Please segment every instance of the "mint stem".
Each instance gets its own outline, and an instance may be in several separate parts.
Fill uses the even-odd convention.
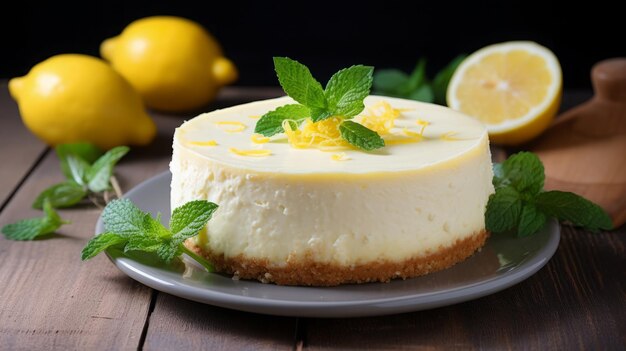
[[[194,252],[188,249],[185,245],[181,243],[180,246],[183,252],[200,264],[210,273],[214,272],[215,270],[212,264],[208,261]]]

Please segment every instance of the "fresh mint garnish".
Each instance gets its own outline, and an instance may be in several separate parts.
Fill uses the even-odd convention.
[[[81,260],[86,260],[94,257],[103,251],[114,246],[122,248],[124,252],[137,251],[152,253],[167,263],[184,253],[188,255],[202,265],[209,271],[213,271],[212,264],[185,247],[183,243],[186,239],[195,236],[208,222],[218,206],[213,203],[203,200],[191,201],[173,211],[168,230],[161,224],[159,215],[156,219],[138,208],[128,199],[112,200],[106,207],[102,215],[105,232],[92,238],[82,251]]]
[[[339,130],[343,138],[351,144],[364,150],[368,151],[384,147],[385,145],[384,140],[375,132],[358,123],[351,121],[345,121],[339,125]]]
[[[24,241],[22,240],[31,240],[44,235],[53,233],[57,230],[64,224],[68,224],[69,222],[63,220],[53,208],[49,200],[45,199],[42,203],[45,216],[37,218],[24,219],[14,223],[6,225],[2,228],[2,232],[7,239]]]
[[[33,204],[33,208],[42,209],[43,199],[48,198],[53,207],[57,208],[68,207],[78,203],[88,196],[93,195],[99,196],[112,188],[111,179],[115,165],[130,149],[125,146],[116,147],[103,154],[94,145],[80,143],[78,144],[64,144],[56,147],[56,151],[61,163],[61,169],[67,179],[63,182],[52,186],[43,191],[36,199]]]
[[[496,163],[493,168],[494,172],[493,182],[496,192],[490,196],[487,206],[485,217],[486,226],[487,230],[496,233],[515,230],[519,237],[531,235],[543,227],[548,218],[552,217],[592,231],[612,229],[611,219],[601,207],[582,197],[571,192],[553,191],[544,191],[545,174],[543,165],[535,154],[528,152],[521,152],[511,156],[501,164]]]
[[[363,126],[358,131],[359,137],[348,131],[356,128],[352,126],[342,126],[350,119],[363,111],[365,107],[363,101],[369,94],[373,80],[373,67],[358,65],[343,69],[335,73],[330,79],[325,89],[312,75],[306,66],[294,60],[284,57],[274,57],[274,63],[276,72],[280,83],[284,91],[299,104],[286,105],[269,112],[262,116],[256,124],[255,132],[268,137],[283,132],[283,123],[286,119],[294,129],[308,117],[315,123],[335,116],[343,120],[339,128],[348,132],[341,132],[342,138],[348,136],[355,142],[345,139],[351,144],[364,150],[372,150],[376,148],[384,147],[384,143],[375,131],[370,130]],[[372,133],[377,135],[376,141],[367,141],[374,140]],[[369,133],[364,132],[365,128]]]
[[[389,69],[377,70],[374,76],[373,87],[376,94],[409,99],[431,103],[433,102],[442,105],[446,105],[446,93],[449,82],[454,72],[460,63],[465,59],[466,55],[460,55],[455,58],[435,76],[432,82],[426,77],[426,59],[419,60],[410,75],[397,69]]]
[[[279,107],[276,109],[265,114],[257,123],[255,127],[255,133],[258,133],[268,137],[284,132],[283,125],[283,121],[287,120],[291,122],[292,129],[296,129],[302,121],[311,116],[311,112],[307,106],[296,104],[290,104]]]

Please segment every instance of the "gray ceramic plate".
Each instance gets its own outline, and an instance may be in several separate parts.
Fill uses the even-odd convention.
[[[134,279],[152,288],[174,295],[203,303],[245,311],[276,315],[314,317],[348,317],[382,315],[422,310],[453,304],[481,297],[502,290],[522,281],[532,275],[545,265],[554,253],[559,243],[560,227],[556,221],[550,221],[541,232],[533,236],[521,239],[504,236],[492,236],[481,251],[465,261],[449,269],[421,277],[405,280],[398,280],[387,283],[374,283],[323,288],[313,287],[293,287],[264,284],[254,281],[237,281],[228,276],[208,273],[198,268],[192,267],[183,274],[183,267],[167,267],[140,257],[129,258],[118,252],[110,251],[109,256],[119,269]],[[161,212],[165,221],[169,219],[170,208],[169,204],[170,172],[165,172],[140,184],[126,195],[141,208],[154,214]],[[100,219],[96,227],[96,234],[104,231]]]

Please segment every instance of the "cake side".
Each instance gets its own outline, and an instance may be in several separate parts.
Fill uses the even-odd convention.
[[[348,161],[334,162],[328,152],[313,149],[295,149],[278,139],[254,148],[272,150],[267,157],[258,158],[229,154],[225,150],[232,146],[250,145],[250,133],[243,130],[225,136],[211,125],[223,121],[231,115],[240,120],[255,112],[285,102],[285,98],[246,105],[203,115],[185,124],[176,132],[173,145],[171,206],[175,208],[188,201],[202,199],[217,203],[220,207],[207,226],[198,236],[187,241],[186,245],[212,260],[219,271],[235,274],[239,277],[286,284],[329,285],[352,282],[383,281],[398,277],[407,278],[445,268],[466,258],[483,245],[486,238],[484,214],[489,195],[493,192],[491,162],[487,133],[482,126],[468,122],[466,117],[444,108],[397,99],[408,112],[398,119],[406,126],[430,125],[432,132],[416,142],[395,144],[377,152],[350,151]],[[203,139],[218,138],[210,147],[199,148],[197,143]],[[396,136],[405,132],[407,127],[393,130]],[[370,97],[371,102],[381,101],[379,97]],[[466,130],[460,129],[466,122],[469,126]]]
[[[266,283],[274,283],[282,285],[331,286],[352,283],[387,282],[393,279],[405,279],[424,275],[448,268],[468,258],[483,246],[489,235],[485,230],[457,241],[447,247],[443,247],[424,256],[418,256],[398,261],[381,260],[347,266],[330,263],[319,262],[315,257],[306,256],[279,266],[261,258],[249,258],[242,255],[234,257],[227,257],[223,254],[214,253],[209,249],[200,248],[193,239],[188,239],[184,244],[190,249],[212,262],[218,272],[232,274],[234,279],[254,279]]]

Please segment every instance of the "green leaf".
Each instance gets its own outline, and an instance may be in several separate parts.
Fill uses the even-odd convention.
[[[171,260],[178,256],[182,253],[180,248],[179,245],[174,245],[169,241],[165,241],[167,242],[163,242],[156,252],[159,257],[167,263],[171,262]]]
[[[519,224],[522,207],[522,204],[519,193],[512,187],[502,187],[504,188],[497,189],[495,193],[490,196],[487,206],[485,216],[486,229],[491,232],[498,233],[513,229]]]
[[[304,65],[296,61],[286,57],[274,57],[273,61],[280,85],[287,94],[289,96],[301,104],[311,108],[326,109],[326,100],[324,95],[324,91],[321,84],[312,76],[308,68]]]
[[[128,199],[117,199],[110,202],[105,208],[102,215],[105,229],[107,232],[111,232],[127,238],[133,235],[143,235],[146,221],[146,217],[150,217],[150,215],[143,212],[138,208]]]
[[[460,64],[466,57],[466,55],[460,55],[456,57],[445,67],[436,75],[432,83],[432,86],[434,94],[434,99],[435,103],[446,106],[447,88],[452,77],[454,73]]]
[[[419,60],[411,74],[405,86],[401,88],[401,93],[406,94],[404,95],[409,95],[424,84],[426,81],[425,73],[426,74],[425,67],[426,69],[426,59],[423,58]]]
[[[330,79],[325,90],[325,96],[328,103],[327,109],[331,114],[347,118],[353,117],[362,111],[365,107],[363,101],[369,94],[372,85],[373,77],[373,67],[360,65],[356,65],[341,70],[335,73]],[[314,122],[322,120],[316,116],[312,116]],[[331,117],[327,115],[325,118]]]
[[[385,145],[384,140],[375,132],[358,123],[351,121],[345,121],[340,124],[339,128],[342,138],[344,139],[353,145],[364,150],[368,151],[384,147]]]
[[[497,170],[493,170],[498,179],[493,183],[499,186],[505,186],[512,185],[519,193],[527,193],[531,195],[536,195],[543,189],[545,177],[543,165],[538,157],[534,154],[530,152],[521,152],[510,156]]]
[[[424,84],[412,92],[409,96],[410,99],[414,100],[428,103],[432,103],[434,98],[433,92],[431,86],[427,84]]]
[[[122,157],[128,153],[129,148],[125,146],[118,146],[108,151],[95,162],[88,170],[86,174],[87,184],[89,189],[94,192],[99,192],[107,190],[110,188],[110,179],[112,175],[114,166]]]
[[[88,243],[83,249],[81,253],[81,257],[82,261],[93,258],[101,252],[113,246],[118,245],[125,243],[128,239],[124,237],[117,234],[105,232],[98,235],[91,239]]]
[[[16,240],[32,240],[37,237],[55,232],[59,228],[64,224],[69,223],[69,222],[62,220],[52,207],[49,200],[45,199],[43,205],[45,216],[43,217],[26,219],[18,221],[18,222],[6,225],[2,228],[2,232],[7,239]]]
[[[163,243],[164,239],[163,239],[156,235],[133,235],[127,238],[128,242],[126,244],[124,248],[124,252],[132,251],[155,252],[160,248]]]
[[[570,192],[554,191],[549,191],[538,194],[535,200],[537,208],[549,216],[555,217],[562,221],[568,221],[575,225],[594,231],[601,230],[611,230],[613,226],[610,216],[600,207],[592,202],[576,194]]]
[[[385,69],[383,70],[375,70],[373,77],[373,88],[376,93],[384,95],[389,95],[387,94],[395,95],[399,94],[399,88],[407,84],[409,79],[406,73],[396,69]]]
[[[295,129],[299,123],[303,121],[311,115],[311,111],[305,106],[298,104],[288,104],[280,107],[263,115],[257,122],[255,128],[255,133],[258,133],[268,137],[284,132],[282,124],[286,120],[292,120],[295,122],[291,126]]]
[[[169,226],[172,233],[172,241],[173,245],[178,245],[188,238],[197,235],[200,230],[204,228],[217,208],[219,207],[214,203],[202,200],[188,202],[173,211]]]
[[[44,199],[48,198],[51,204],[55,208],[62,208],[74,205],[82,200],[87,194],[86,188],[72,181],[67,181],[52,186],[43,191],[36,199],[33,204],[32,207],[36,209],[42,209],[43,205]]]
[[[103,151],[94,145],[87,143],[69,143],[67,144],[61,144],[55,147],[55,151],[61,163],[61,169],[63,173],[67,179],[73,179],[72,174],[69,167],[67,163],[67,155],[73,155],[81,158],[90,164],[96,161],[103,153]]]
[[[80,157],[69,153],[66,157],[66,163],[69,170],[71,176],[69,179],[80,185],[87,185],[87,174],[92,166]]]
[[[38,236],[43,234],[44,229],[46,225],[45,218],[31,218],[17,221],[17,222],[5,225],[2,229],[2,233],[4,234],[7,239],[16,240],[32,240]]]
[[[542,228],[543,228],[545,224],[547,219],[546,215],[537,209],[533,204],[529,203],[525,203],[522,208],[519,224],[517,231],[517,235],[520,237],[528,236],[534,234]]]

